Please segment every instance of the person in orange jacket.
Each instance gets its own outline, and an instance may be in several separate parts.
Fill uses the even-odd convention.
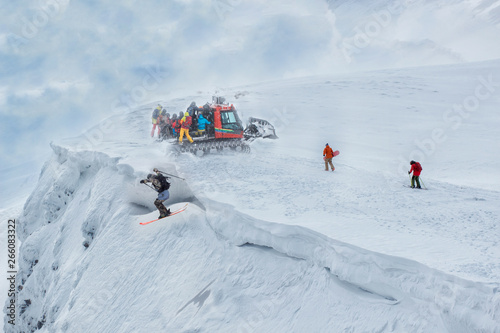
[[[327,143],[324,149],[323,153],[325,164],[325,171],[329,171],[328,165],[330,165],[332,171],[336,170],[332,163],[332,158],[334,157],[332,148],[330,147],[328,143]]]

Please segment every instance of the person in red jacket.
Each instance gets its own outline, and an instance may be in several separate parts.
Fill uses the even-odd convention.
[[[416,162],[412,160],[410,163],[411,167],[410,171],[408,171],[408,175],[409,174],[413,171],[413,175],[411,179],[411,187],[414,188],[415,188],[415,182],[417,186],[416,187],[420,189],[421,188],[419,178],[422,168],[419,162]]]
[[[182,143],[183,138],[184,134],[185,134],[190,143],[193,143],[193,140],[189,134],[189,130],[192,123],[192,119],[188,112],[185,112],[184,116],[181,120],[181,127],[180,132],[179,143]]]
[[[328,143],[327,143],[324,149],[323,153],[325,164],[325,171],[329,171],[328,165],[330,165],[332,171],[336,170],[332,163],[332,158],[334,157],[332,148],[330,147]]]

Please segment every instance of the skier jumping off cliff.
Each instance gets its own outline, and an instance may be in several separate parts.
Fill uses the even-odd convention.
[[[148,174],[147,178],[140,181],[141,185],[142,184],[152,183],[152,188],[158,192],[158,196],[154,203],[154,204],[160,213],[159,219],[166,217],[170,215],[170,209],[168,209],[164,206],[163,202],[169,198],[169,193],[168,189],[170,188],[170,183],[166,180],[171,177],[165,177],[158,169],[154,168],[153,170],[157,175],[152,174]]]

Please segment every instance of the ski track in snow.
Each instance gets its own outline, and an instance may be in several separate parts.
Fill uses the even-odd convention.
[[[301,79],[226,90],[226,98],[242,89],[249,93],[236,102],[242,120],[251,115],[269,120],[277,126],[278,141],[253,141],[251,154],[220,153],[201,158],[186,154],[174,157],[165,142],[153,142],[149,137],[151,104],[116,118],[112,130],[107,132],[97,126],[85,135],[53,144],[54,154],[44,167],[37,186],[24,208],[19,232],[22,254],[18,282],[23,287],[18,296],[20,330],[39,327],[42,332],[202,332],[329,332],[333,331],[498,332],[500,317],[499,216],[497,182],[486,186],[472,186],[442,179],[451,163],[458,163],[458,172],[474,167],[488,175],[499,166],[488,150],[477,152],[477,164],[470,166],[457,151],[473,149],[482,126],[463,122],[463,133],[447,132],[450,138],[427,159],[422,176],[429,191],[411,190],[402,186],[408,183],[407,175],[397,173],[396,155],[407,153],[416,134],[424,136],[440,119],[442,109],[467,95],[471,87],[445,69],[412,70],[362,74],[353,78]],[[183,214],[142,227],[139,223],[156,217],[153,192],[137,182],[155,167],[188,179],[184,182],[173,178],[169,205],[193,202]],[[321,154],[326,141],[342,153],[334,159],[335,172],[325,172]],[[194,99],[201,105],[209,96],[202,95],[162,102],[174,109],[183,109]],[[462,70],[469,76],[498,69],[484,64]],[[493,99],[482,104],[486,111],[493,107]],[[489,124],[480,112],[474,121]],[[423,120],[416,127],[413,115]],[[458,138],[466,133],[468,142]],[[5,332],[15,332],[8,324]],[[356,99],[362,90],[364,99]],[[456,86],[445,89],[453,81]]]
[[[500,280],[500,262],[494,259],[498,254],[498,211],[496,204],[500,199],[499,193],[469,188],[458,189],[446,183],[433,183],[431,190],[426,192],[415,192],[401,186],[401,182],[395,181],[379,184],[374,192],[362,184],[373,184],[378,175],[337,164],[335,175],[323,174],[321,161],[300,164],[307,165],[312,171],[312,175],[304,175],[301,169],[290,168],[283,170],[268,162],[272,155],[259,151],[260,156],[252,159],[252,170],[239,167],[245,157],[217,156],[196,160],[187,157],[187,163],[179,163],[203,193],[215,193],[214,198],[231,192],[235,188],[245,188],[244,196],[229,196],[227,200],[244,211],[263,219],[270,216],[281,223],[304,225],[336,239],[340,225],[367,225],[365,232],[357,231],[355,235],[346,235],[345,241],[365,247],[370,235],[378,240],[369,244],[379,251],[404,256],[408,254],[398,239],[401,235],[419,240],[446,242],[451,246],[448,251],[465,247],[474,253],[470,258],[460,257],[447,269],[462,276],[494,281]],[[432,264],[440,268],[449,258],[429,258],[429,253],[425,251],[422,255],[412,253],[411,257],[420,261],[438,260]],[[282,165],[293,165],[294,157],[278,156]],[[198,176],[196,171],[202,169],[217,176],[208,180],[203,179],[205,174]],[[224,173],[218,173],[217,168],[229,169],[226,180]],[[321,216],[322,221],[315,221],[315,215]],[[476,261],[478,256],[485,258],[480,263]],[[389,244],[390,252],[384,249]],[[413,245],[416,251],[418,244]],[[434,236],[439,234],[439,240]]]

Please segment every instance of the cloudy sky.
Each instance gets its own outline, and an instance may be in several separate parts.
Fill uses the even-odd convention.
[[[37,170],[50,152],[49,141],[76,135],[115,112],[125,112],[128,108],[171,96],[177,91],[213,90],[217,88],[266,80],[371,69],[453,63],[500,58],[499,32],[500,8],[497,1],[432,1],[404,0],[387,1],[295,0],[179,0],[121,1],[20,0],[0,2],[0,133],[1,137],[0,158],[3,177],[8,173],[3,171],[21,167],[27,171]]]

